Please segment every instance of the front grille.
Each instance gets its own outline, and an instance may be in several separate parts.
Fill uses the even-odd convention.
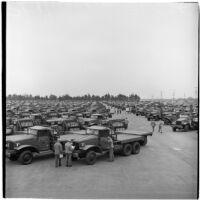
[[[9,150],[13,150],[15,145],[13,144],[15,143],[10,142],[6,142],[6,149]]]
[[[178,125],[181,125],[181,121],[176,121],[177,126]]]

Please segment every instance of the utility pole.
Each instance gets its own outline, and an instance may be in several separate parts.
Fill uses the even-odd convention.
[[[198,87],[195,87],[195,98],[198,99]]]
[[[161,101],[163,98],[163,92],[161,90]]]
[[[173,106],[174,104],[175,92],[175,90],[173,90],[173,96],[172,94],[173,100]]]

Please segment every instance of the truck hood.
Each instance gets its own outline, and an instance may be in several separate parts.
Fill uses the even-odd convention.
[[[35,138],[33,135],[29,135],[27,134],[25,135],[14,135],[6,136],[6,142],[9,141],[16,142],[20,142],[28,140]]]
[[[82,142],[93,139],[97,138],[97,136],[93,135],[85,135],[77,134],[73,133],[75,134],[68,134],[60,136],[60,140],[63,141],[69,141],[73,139],[75,142]]]

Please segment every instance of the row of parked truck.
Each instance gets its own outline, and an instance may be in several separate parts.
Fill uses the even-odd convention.
[[[140,151],[140,145],[147,145],[147,136],[152,135],[152,132],[145,132],[129,130],[121,131],[115,131],[107,127],[101,126],[90,126],[86,130],[76,131],[70,131],[58,137],[64,149],[64,144],[68,141],[73,140],[73,146],[75,146],[72,156],[74,159],[78,158],[85,159],[86,163],[90,165],[94,164],[98,156],[103,155],[108,152],[105,142],[105,138],[109,136],[113,139],[115,153],[120,153],[125,156],[128,156],[132,154],[138,154]],[[53,153],[54,149],[54,144],[56,140],[57,136],[52,129],[48,127],[38,126],[34,126],[29,128],[28,132],[24,134],[7,136],[6,141],[6,156],[12,161],[18,161],[25,165],[30,164],[33,160],[35,154],[42,155],[48,153]]]
[[[171,126],[173,131],[179,130],[180,129],[186,131],[193,130],[197,130],[199,129],[198,110],[198,105],[196,104],[191,104],[187,106],[183,104],[184,105],[175,105],[171,103],[163,104],[165,103],[157,102],[140,102],[139,104],[135,104],[131,106],[129,105],[123,107],[123,110],[126,110],[127,107],[129,111],[137,116],[144,116],[149,121],[154,120],[152,121],[157,121],[161,120],[163,121],[165,125],[169,125]],[[119,105],[114,102],[110,103],[107,104],[115,108],[119,108]],[[120,106],[120,109],[122,109],[122,106]]]
[[[54,144],[58,136],[64,148],[65,142],[73,140],[73,144],[75,147],[73,154],[73,158],[81,158],[85,159],[87,164],[94,164],[96,160],[97,156],[107,153],[108,151],[104,142],[106,137],[110,136],[113,140],[114,144],[114,151],[122,154],[126,156],[139,153],[141,145],[146,145],[147,141],[147,136],[152,134],[150,132],[130,131],[126,130],[128,127],[128,123],[127,119],[112,119],[108,110],[105,109],[105,104],[98,102],[92,102],[85,105],[83,110],[75,115],[69,116],[42,118],[42,115],[37,113],[30,113],[30,115],[19,119],[15,119],[15,122],[7,125],[6,132],[10,128],[12,133],[6,134],[6,156],[12,161],[18,160],[23,164],[30,164],[33,160],[35,154],[40,154],[53,153]],[[12,119],[10,115],[7,119]],[[85,112],[88,114],[84,116]],[[37,118],[36,116],[41,116]]]

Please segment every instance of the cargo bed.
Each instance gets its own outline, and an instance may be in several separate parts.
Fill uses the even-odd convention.
[[[123,130],[121,131],[116,131],[116,134],[127,134],[141,136],[152,136],[152,132],[137,131],[135,130]]]
[[[122,133],[118,133],[117,136],[117,141],[115,142],[119,142],[123,144],[126,143],[130,143],[138,141],[143,141],[143,136],[131,135],[132,134]]]

